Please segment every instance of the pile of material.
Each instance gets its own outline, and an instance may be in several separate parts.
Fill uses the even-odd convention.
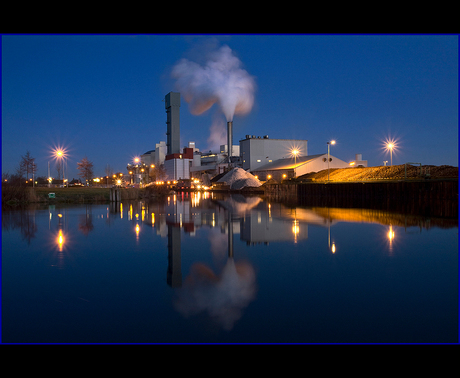
[[[397,179],[403,179],[406,177],[409,179],[414,179],[424,177],[428,174],[432,178],[449,178],[458,177],[458,167],[444,166],[423,165],[420,173],[420,166],[416,165],[407,165],[406,167],[404,165],[388,166],[381,166],[362,168],[356,168],[330,169],[329,175],[330,177],[330,181],[353,181],[374,180]],[[328,177],[328,169],[313,173],[309,173],[301,177],[301,179],[309,179],[315,181],[326,181]]]
[[[231,190],[239,190],[244,188],[253,187],[259,187],[262,185],[261,182],[250,173],[240,168],[233,168],[231,171],[227,172],[224,176],[220,178],[217,182],[224,183],[229,186]]]

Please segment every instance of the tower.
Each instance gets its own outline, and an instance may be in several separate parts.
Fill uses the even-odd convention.
[[[166,122],[167,126],[167,154],[180,153],[180,93],[174,92],[169,92],[165,97],[165,107],[167,115],[167,120]]]

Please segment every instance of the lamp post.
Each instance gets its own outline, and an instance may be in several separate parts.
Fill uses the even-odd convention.
[[[56,151],[55,149],[55,155],[58,160],[62,163],[63,176],[62,183],[63,181],[63,186],[64,188],[65,176],[65,169],[64,165],[66,156],[65,151],[61,149],[57,149]]]
[[[299,153],[299,150],[295,149],[292,151],[292,155],[293,154],[295,159],[294,172],[294,178],[296,178],[296,158]]]
[[[335,140],[333,140],[328,142],[327,143],[328,151],[327,155],[328,171],[328,182],[329,180],[329,170],[330,154],[330,145],[334,145],[336,143]]]
[[[394,143],[391,143],[391,142],[387,144],[387,149],[391,150],[390,151],[390,166],[392,166],[392,152],[394,147]]]

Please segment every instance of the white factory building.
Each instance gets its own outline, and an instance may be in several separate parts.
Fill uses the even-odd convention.
[[[164,163],[167,149],[166,143],[163,140],[155,145],[155,149],[153,150],[148,151],[141,155],[141,163],[145,164],[145,165],[149,166],[153,165],[158,166]]]
[[[240,156],[242,163],[242,168],[248,171],[252,172],[265,165],[273,162],[279,159],[284,159],[293,156],[293,151],[296,150],[299,152],[298,156],[305,156],[308,154],[307,145],[307,140],[281,139],[269,139],[268,135],[262,136],[246,135],[245,139],[240,140]]]
[[[322,154],[306,156],[301,156],[283,159],[279,159],[253,170],[251,173],[258,177],[259,180],[264,181],[271,179],[278,181],[289,179],[295,177],[299,177],[307,173],[316,172],[330,168],[346,168],[350,167],[350,164],[329,154],[329,167],[327,161],[328,153]]]

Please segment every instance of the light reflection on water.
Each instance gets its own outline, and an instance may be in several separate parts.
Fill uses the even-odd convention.
[[[30,207],[26,210],[6,210],[2,211],[3,342],[204,343],[351,343],[356,342],[375,343],[445,343],[458,341],[458,255],[458,220],[432,219],[365,209],[287,207],[279,203],[268,203],[260,197],[220,196],[207,193],[177,193],[160,202],[137,201],[99,205]]]

